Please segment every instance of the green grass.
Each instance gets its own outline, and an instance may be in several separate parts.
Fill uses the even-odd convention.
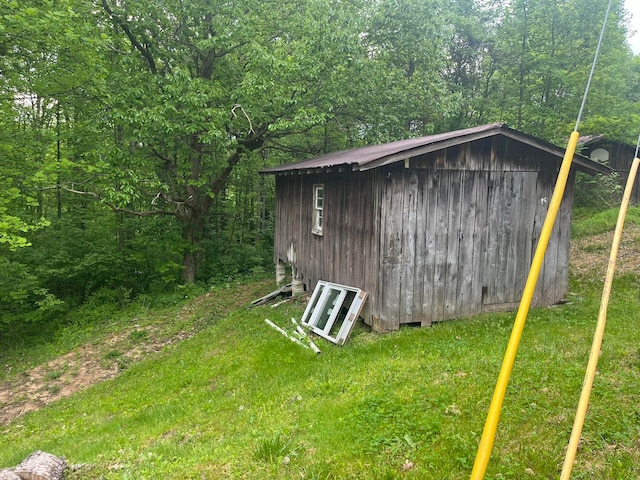
[[[38,449],[65,456],[71,464],[87,464],[70,478],[350,478],[357,479],[402,478],[457,479],[468,477],[514,315],[503,314],[445,323],[426,329],[408,328],[380,337],[361,325],[343,348],[321,343],[323,352],[319,357],[290,342],[264,324],[265,317],[285,326],[292,315],[300,317],[302,306],[293,304],[277,308],[239,309],[192,338],[166,348],[158,357],[130,365],[121,376],[20,418],[4,428],[0,446],[0,465],[11,466]],[[571,305],[534,310],[530,315],[508,390],[487,478],[557,478],[573,419],[597,313],[597,290],[581,291]],[[638,388],[640,367],[640,330],[630,327],[639,317],[638,291],[622,278],[615,283],[606,338],[574,478],[636,478],[640,473]],[[405,459],[414,463],[413,469],[401,472]]]
[[[234,308],[224,302],[233,292],[147,312],[148,323],[167,321],[169,331],[177,331],[176,318],[199,325],[197,336],[169,345],[154,357],[128,364],[120,376],[21,417],[0,430],[0,467],[15,465],[36,449],[67,457],[70,464],[85,464],[67,477],[71,479],[220,479],[468,479],[513,321],[514,313],[496,314],[442,323],[430,328],[405,328],[387,335],[376,335],[360,324],[343,348],[318,340],[322,353],[318,356],[285,339],[264,323],[265,317],[283,326],[302,315],[303,305],[292,301],[277,308]],[[568,305],[531,310],[503,407],[486,479],[558,478],[577,405],[599,307],[601,282],[571,280]],[[572,479],[640,479],[640,328],[640,302],[637,278],[626,276],[615,280],[601,357]],[[128,322],[140,324],[139,330],[154,334],[137,318]],[[128,338],[134,342],[144,339],[133,333]],[[237,288],[256,289],[256,283]]]
[[[619,208],[596,212],[585,209],[576,209],[575,216],[576,221],[574,221],[572,229],[572,238],[582,238],[614,230],[618,216]],[[640,207],[637,206],[633,207],[629,207],[626,216],[625,223],[640,225]]]
[[[28,318],[7,325],[0,322],[0,367],[0,382],[7,380],[34,367],[66,353],[83,344],[90,342],[99,345],[104,337],[126,330],[131,332],[126,337],[131,344],[144,342],[150,335],[145,326],[158,324],[162,330],[154,336],[170,337],[181,331],[197,331],[216,322],[240,303],[235,289],[240,288],[241,281],[231,282],[206,288],[196,285],[180,287],[173,292],[153,298],[143,296],[122,306],[117,303],[96,303],[92,301],[55,317],[33,320]],[[248,283],[248,293],[264,290],[265,279],[258,279]],[[215,297],[216,302],[204,302],[205,311],[198,299],[204,292]]]

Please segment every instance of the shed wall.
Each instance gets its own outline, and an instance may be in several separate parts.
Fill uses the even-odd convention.
[[[379,188],[377,184],[377,171],[365,172],[347,172],[318,174],[289,175],[276,177],[276,224],[274,246],[274,261],[282,261],[291,265],[295,275],[303,280],[308,290],[312,290],[319,279],[358,287],[369,293],[364,312],[367,316],[372,306],[378,305],[377,290],[378,273],[380,214]],[[317,184],[324,184],[323,231],[322,237],[312,233],[312,208],[313,188]]]
[[[377,328],[394,329],[405,322],[427,325],[435,321],[466,316],[482,312],[515,308],[519,302],[555,182],[558,159],[552,156],[534,155],[527,149],[505,141],[478,142],[412,159],[407,169],[397,165],[386,171],[381,210],[381,254],[378,293],[381,303]],[[562,299],[567,290],[573,174],[555,225],[534,298],[534,304],[552,304]]]
[[[311,290],[320,279],[360,287],[369,293],[364,319],[378,330],[393,330],[405,323],[428,325],[435,321],[463,317],[482,312],[517,308],[552,193],[560,160],[556,157],[499,137],[436,152],[365,172],[346,172],[277,176],[275,259],[290,263]],[[552,304],[562,299],[567,290],[573,173],[552,234],[534,297],[534,304]],[[324,183],[324,236],[313,235],[311,209],[313,184]]]

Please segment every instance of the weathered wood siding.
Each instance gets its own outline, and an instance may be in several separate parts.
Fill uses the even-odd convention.
[[[370,294],[364,318],[378,330],[393,330],[405,323],[428,325],[436,321],[468,316],[482,312],[515,308],[519,302],[555,182],[560,159],[502,137],[494,138],[443,150],[365,172],[343,172],[277,176],[277,214],[275,260],[283,260],[297,269],[310,290],[321,279],[363,288]],[[547,305],[561,300],[567,290],[573,174],[555,225],[534,298],[534,304]],[[324,220],[323,237],[312,234],[312,206],[313,184],[324,183]]]
[[[379,310],[379,329],[395,329],[399,324],[419,322],[424,325],[440,320],[462,317],[481,312],[515,308],[520,300],[533,255],[552,193],[559,161],[556,157],[535,152],[500,139],[490,142],[478,142],[413,159],[407,168],[397,165],[386,171],[381,210],[382,228],[379,297],[383,300]],[[562,299],[567,290],[573,175],[556,222],[534,298],[534,304],[552,304]]]
[[[365,315],[371,306],[379,304],[377,294],[380,222],[379,217],[380,203],[375,185],[377,172],[360,173],[348,172],[338,173],[291,175],[276,177],[276,219],[274,259],[277,263],[280,259],[294,268],[309,290],[313,289],[318,280],[325,280],[357,287],[367,291],[369,295],[365,308]],[[323,229],[322,237],[312,233],[313,213],[313,187],[317,184],[324,184]]]

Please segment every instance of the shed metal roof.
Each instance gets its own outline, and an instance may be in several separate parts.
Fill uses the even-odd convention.
[[[605,139],[605,137],[602,133],[597,135],[588,135],[580,136],[578,140],[578,146],[586,146],[598,141]]]
[[[368,146],[335,152],[313,158],[264,169],[259,173],[266,174],[285,174],[314,172],[320,170],[338,168],[347,168],[354,171],[363,171],[379,167],[442,149],[493,136],[502,135],[559,157],[564,157],[565,150],[551,143],[511,128],[501,123],[496,123],[471,128],[411,139],[402,140],[379,145]],[[575,154],[573,161],[577,168],[588,173],[596,173],[611,174],[610,168],[581,155]]]

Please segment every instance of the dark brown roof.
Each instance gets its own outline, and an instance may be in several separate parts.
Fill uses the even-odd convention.
[[[564,157],[565,150],[553,144],[511,128],[501,123],[497,123],[428,136],[397,141],[380,145],[369,146],[336,152],[305,160],[265,169],[259,173],[268,174],[303,173],[338,167],[349,167],[350,170],[361,171],[367,170],[397,162],[420,155],[469,142],[497,135],[502,135],[560,157]],[[601,173],[608,174],[612,171],[606,166],[580,155],[575,155],[573,161],[578,169],[591,173]]]

